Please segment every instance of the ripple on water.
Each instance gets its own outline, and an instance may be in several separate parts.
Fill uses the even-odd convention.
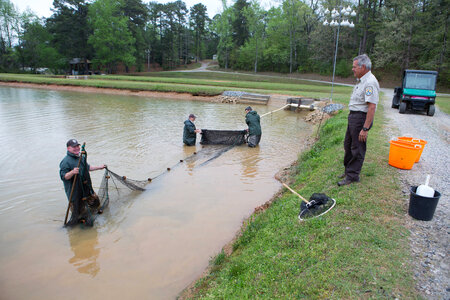
[[[67,289],[69,281],[81,298],[97,293],[99,285],[109,285],[115,298],[126,298],[126,291],[133,290],[135,298],[147,298],[151,295],[164,295],[168,298],[176,298],[176,293],[202,272],[208,261],[234,234],[244,219],[259,205],[270,199],[279,186],[273,177],[278,170],[295,160],[310,129],[297,114],[283,111],[261,119],[263,133],[260,147],[250,149],[245,145],[235,147],[215,157],[225,146],[199,146],[199,135],[196,147],[185,147],[182,143],[183,123],[191,112],[197,115],[196,128],[223,130],[242,130],[246,128],[243,103],[236,105],[109,95],[8,88],[0,87],[0,225],[8,234],[0,236],[0,242],[3,246],[1,260],[10,262],[0,278],[13,298],[41,299],[76,291]],[[164,174],[150,183],[146,192],[123,195],[113,200],[92,229],[69,231],[61,229],[67,205],[67,200],[59,174],[59,164],[66,151],[65,142],[71,137],[85,143],[90,165],[107,164],[110,169],[121,175],[140,180]],[[96,284],[80,292],[77,287],[86,283],[84,275],[96,276]],[[93,186],[99,186],[103,171],[92,172]],[[121,279],[124,270],[133,270],[126,273],[133,286],[123,287]],[[252,107],[262,114],[274,108],[255,105]],[[31,289],[28,292],[16,287],[46,286],[46,289]],[[12,271],[21,270],[23,261],[29,262],[26,273]],[[32,275],[41,273],[43,264],[47,273],[40,279]],[[45,284],[44,279],[52,277],[54,281],[51,287]],[[169,173],[167,167],[174,167]],[[21,297],[25,293],[30,297]]]

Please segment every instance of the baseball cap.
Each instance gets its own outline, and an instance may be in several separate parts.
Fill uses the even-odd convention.
[[[191,114],[190,113],[189,118],[195,118],[197,117],[193,114]]]
[[[67,147],[71,146],[72,147],[79,145],[80,145],[76,139],[71,139],[67,142],[66,146],[67,144]]]
[[[252,111],[252,108],[249,106],[245,108],[246,112],[248,109],[248,111]]]

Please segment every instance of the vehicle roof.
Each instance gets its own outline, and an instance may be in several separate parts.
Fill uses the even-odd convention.
[[[437,71],[421,70],[415,70],[410,69],[403,71],[406,73],[416,73],[431,74],[436,74],[437,76],[438,72]]]

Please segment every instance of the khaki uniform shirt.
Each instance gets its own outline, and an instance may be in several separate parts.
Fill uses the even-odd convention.
[[[359,81],[355,86],[352,93],[349,103],[349,111],[357,111],[368,112],[368,106],[367,102],[373,103],[377,106],[379,99],[379,84],[375,76],[370,71],[361,77]]]

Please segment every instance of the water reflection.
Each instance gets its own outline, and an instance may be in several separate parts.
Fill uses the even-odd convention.
[[[193,170],[195,166],[195,160],[196,162],[194,155],[196,155],[197,151],[197,148],[194,146],[188,146],[184,145],[183,148],[184,157],[185,157],[184,161],[185,161],[188,172],[188,174],[192,176],[193,174]]]
[[[259,155],[260,151],[260,147],[258,146],[253,148],[249,148],[248,151],[251,151],[251,155],[241,160],[242,168],[242,178],[244,179],[248,179],[256,177],[258,173],[258,164],[261,159]]]
[[[100,254],[100,251],[98,239],[98,233],[96,227],[90,228],[74,228],[68,229],[68,235],[71,248],[74,256],[69,259],[69,263],[70,263],[76,268],[79,273],[87,274],[94,278],[99,272],[101,268],[97,262],[97,260]]]
[[[243,144],[224,152],[228,145],[184,147],[182,141],[182,123],[191,111],[201,116],[199,127],[217,130],[241,130],[246,128],[244,120],[244,103],[235,105],[95,94],[56,92],[41,90],[0,88],[0,200],[0,226],[6,234],[0,235],[0,279],[2,294],[7,293],[9,299],[55,299],[62,295],[78,293],[79,298],[89,298],[94,294],[106,299],[172,299],[207,267],[209,258],[219,252],[222,246],[231,239],[245,218],[258,206],[270,199],[271,195],[279,189],[279,184],[273,177],[276,172],[296,159],[309,127],[294,113],[282,111],[261,120],[264,136],[259,146],[252,149]],[[144,192],[131,192],[110,185],[117,195],[95,222],[95,227],[84,230],[78,227],[68,231],[55,229],[55,222],[45,220],[64,217],[67,201],[58,173],[58,165],[65,152],[65,142],[72,137],[82,138],[88,147],[89,163],[96,165],[104,163],[116,173],[131,179],[153,179]],[[47,276],[36,277],[44,267],[54,273],[51,286],[46,286]],[[31,183],[24,185],[23,166],[30,172],[39,174]],[[97,190],[101,180],[102,172],[94,172],[90,175]],[[274,107],[255,106],[259,113],[267,112]],[[60,242],[68,238],[70,246]],[[28,272],[19,272],[25,264]],[[97,286],[109,286],[99,291]]]

